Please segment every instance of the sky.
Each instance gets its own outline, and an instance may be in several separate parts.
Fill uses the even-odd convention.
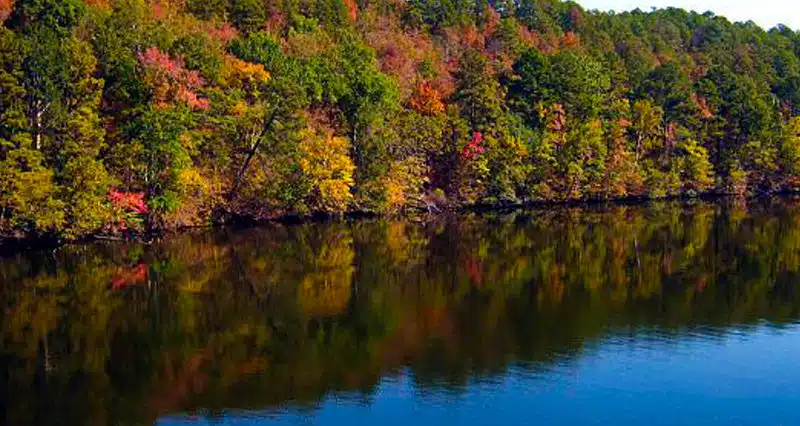
[[[619,12],[636,9],[637,7],[647,12],[652,7],[677,7],[702,13],[709,10],[718,15],[724,16],[734,22],[751,20],[766,29],[772,28],[778,24],[783,24],[795,30],[800,29],[800,0],[577,0],[585,9],[612,10]]]

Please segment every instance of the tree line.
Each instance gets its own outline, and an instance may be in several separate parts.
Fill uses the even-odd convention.
[[[734,24],[719,16],[669,9],[620,13],[587,11],[574,2],[539,0],[0,0],[0,234],[8,236],[55,235],[68,238],[225,222],[240,217],[260,219],[286,214],[365,212],[388,214],[480,204],[500,205],[540,201],[667,197],[719,193],[744,195],[796,190],[800,181],[800,35],[781,25],[766,32],[751,22]]]

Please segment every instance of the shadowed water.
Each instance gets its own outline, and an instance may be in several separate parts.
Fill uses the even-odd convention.
[[[362,220],[202,232],[170,237],[154,244],[101,244],[65,247],[53,252],[24,253],[0,259],[0,303],[5,313],[0,322],[0,418],[7,425],[358,424],[729,424],[793,424],[800,416],[800,280],[800,203],[788,198],[748,204],[741,202],[654,203],[635,207],[562,208],[487,214],[468,214],[421,223],[399,220]]]

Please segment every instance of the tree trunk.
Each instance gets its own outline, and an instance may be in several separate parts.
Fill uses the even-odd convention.
[[[642,135],[640,134],[641,135],[637,135],[636,146],[636,157],[635,159],[637,164],[639,163],[641,151],[641,147],[643,139]]]
[[[42,101],[38,99],[34,99],[29,102],[31,110],[29,119],[33,134],[34,149],[41,150],[42,144],[41,142],[42,138],[42,126],[43,116],[47,108],[47,105],[43,105]]]
[[[246,159],[242,166],[237,173],[234,184],[229,196],[231,200],[234,198],[238,192],[242,183],[244,177],[254,157],[263,143],[264,139],[269,131],[270,131],[278,113],[277,108],[271,114],[267,121],[265,121],[261,131],[256,138],[250,149],[248,150]]]

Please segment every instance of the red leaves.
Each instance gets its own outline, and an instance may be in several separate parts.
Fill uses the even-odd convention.
[[[471,255],[466,261],[464,267],[471,281],[476,284],[481,284],[483,280],[483,269],[481,263],[473,257]]]
[[[185,85],[189,88],[199,88],[204,85],[204,81],[198,71],[189,71],[185,69],[185,65],[183,60],[180,56],[173,59],[166,53],[162,52],[156,47],[147,48],[144,53],[139,55],[139,59],[140,63],[144,68],[162,72],[177,82]]]
[[[137,214],[146,214],[148,211],[148,207],[145,201],[145,195],[141,192],[122,192],[112,188],[109,192],[107,196],[108,199],[111,203],[114,209]]]
[[[482,16],[482,20],[483,34],[485,38],[491,37],[500,23],[502,18],[500,14],[497,10],[492,7],[486,7],[483,12]]]
[[[446,37],[446,41],[453,51],[462,51],[466,49],[476,49],[484,52],[486,41],[486,36],[473,25],[465,25],[463,26],[449,27],[444,29],[444,33]]]
[[[485,150],[482,145],[483,141],[483,136],[481,132],[474,132],[472,141],[463,148],[461,152],[461,158],[466,161],[471,161],[475,159],[479,156],[484,153]]]
[[[156,1],[151,4],[151,13],[153,17],[157,20],[162,20],[166,18],[168,14],[167,8],[160,2]]]
[[[580,46],[580,37],[575,33],[570,31],[566,32],[561,40],[561,47],[564,49],[576,48]]]
[[[141,65],[147,68],[163,69],[169,72],[180,66],[178,62],[171,60],[168,54],[161,52],[157,47],[151,47],[146,49],[144,53],[138,55],[138,58]]]
[[[0,0],[0,24],[2,24],[10,15],[13,9],[13,0]]]
[[[147,282],[148,268],[146,264],[142,263],[130,269],[123,271],[116,275],[112,279],[112,290],[120,290]]]
[[[554,133],[562,133],[566,132],[567,123],[566,120],[566,113],[562,104],[554,104],[549,108],[545,108],[540,112],[540,116],[547,119],[546,124],[547,130]]]
[[[184,87],[179,87],[176,92],[176,99],[185,103],[191,108],[195,109],[204,110],[208,109],[210,105],[208,100],[203,98],[199,98],[197,94],[188,89]]]
[[[529,48],[537,46],[541,43],[541,39],[539,35],[536,31],[531,30],[526,26],[521,24],[517,24],[517,30],[520,41],[524,46]]]
[[[665,144],[669,149],[673,149],[677,144],[678,139],[677,136],[678,124],[674,122],[669,122],[665,128]]]
[[[209,37],[213,40],[223,45],[228,45],[232,41],[238,37],[238,31],[229,23],[225,22],[217,26],[211,26],[207,30]]]
[[[697,107],[698,107],[701,118],[705,119],[709,119],[713,117],[713,113],[706,99],[696,94],[692,94],[692,98]]]
[[[691,78],[695,81],[698,81],[706,76],[709,70],[709,67],[705,65],[698,65],[691,70],[690,73]]]
[[[411,95],[415,89],[414,84],[418,78],[418,71],[422,63],[427,61],[432,67],[435,74],[440,74],[437,51],[431,39],[427,34],[415,31],[405,31],[397,19],[387,16],[375,16],[371,21],[366,14],[364,19],[368,25],[365,36],[365,41],[376,50],[381,71],[394,77],[400,86],[402,93],[406,96]]]
[[[191,71],[186,69],[182,57],[171,58],[167,53],[161,52],[157,47],[150,47],[138,56],[140,64],[145,70],[145,82],[153,88],[155,104],[160,107],[166,107],[169,103],[177,101],[185,104],[194,109],[207,109],[210,105],[206,99],[200,99],[194,91],[203,87],[205,83],[199,72],[195,70]]]
[[[108,10],[110,7],[110,0],[84,0],[84,1],[88,6]],[[1,0],[0,0],[1,3],[3,1]]]
[[[272,33],[279,34],[286,28],[288,24],[288,20],[284,14],[278,11],[272,10],[269,15],[266,25],[266,30]]]
[[[148,213],[149,209],[145,199],[145,194],[141,192],[122,192],[112,188],[107,195],[107,200],[111,204],[112,216],[112,220],[109,229],[113,232],[123,232],[132,229],[137,229],[141,228],[143,221],[142,216]]]
[[[501,20],[501,16],[493,7],[486,7],[481,16],[480,28],[472,24],[446,28],[445,31],[449,43],[462,49],[476,49],[485,52],[489,43],[493,36]]]
[[[355,0],[343,0],[343,4],[344,3],[348,10],[348,16],[354,23],[357,19],[358,15],[358,6]]]

